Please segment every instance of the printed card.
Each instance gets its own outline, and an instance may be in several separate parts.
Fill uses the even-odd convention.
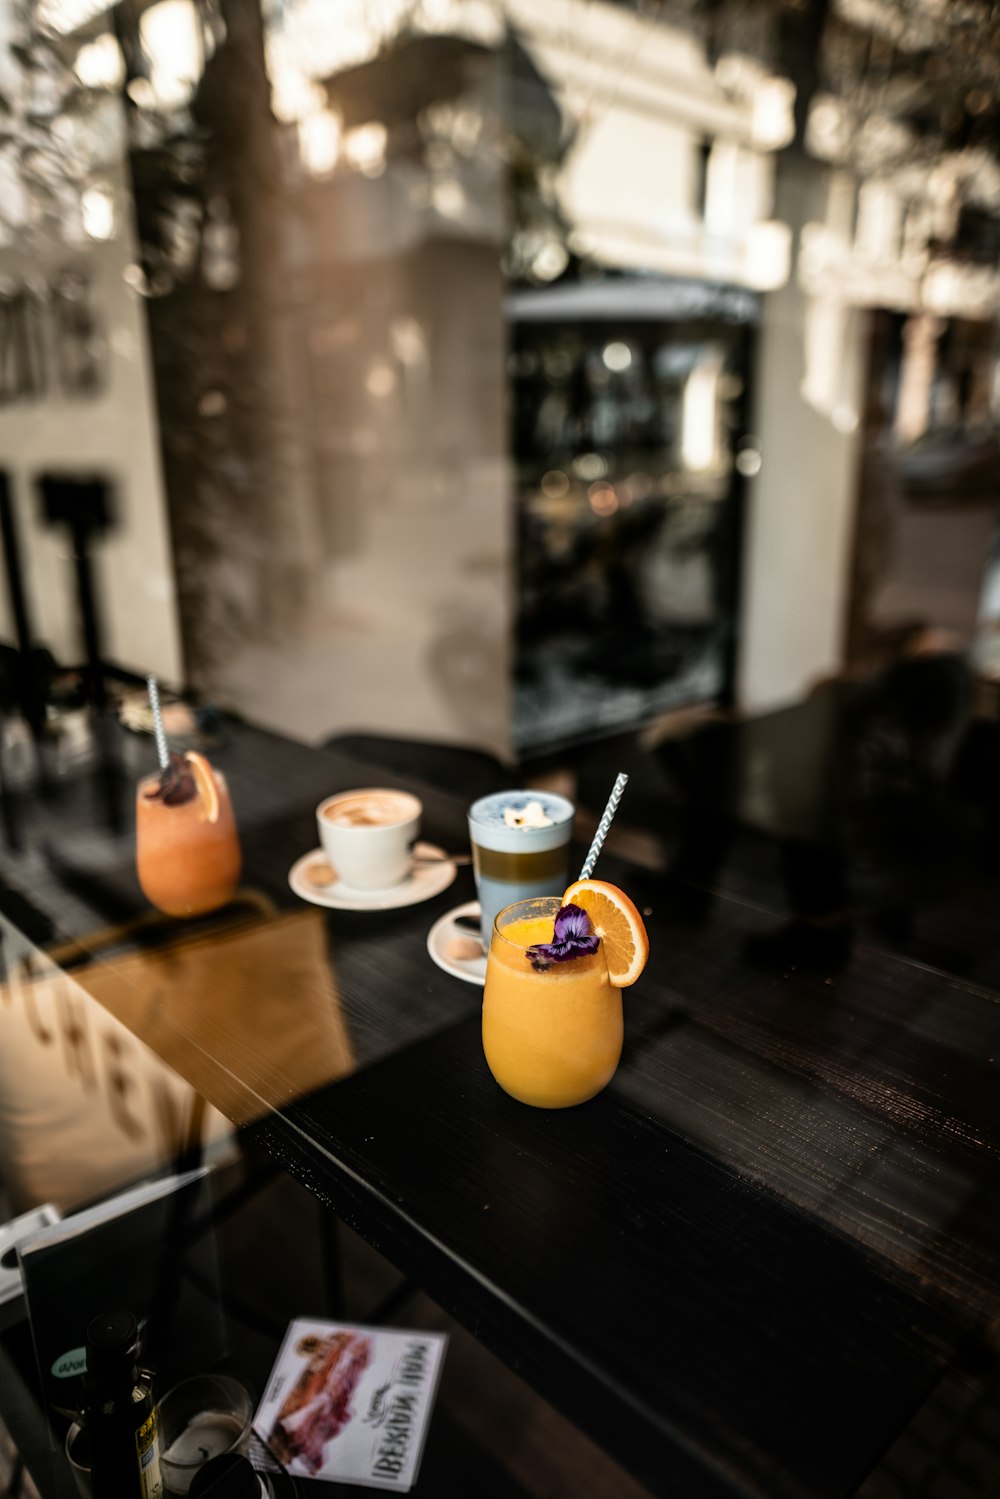
[[[291,1475],[407,1491],[415,1482],[447,1341],[442,1334],[296,1319],[290,1325],[254,1422],[259,1435]]]

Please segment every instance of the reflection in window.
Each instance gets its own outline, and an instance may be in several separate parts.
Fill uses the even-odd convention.
[[[738,482],[734,461],[748,371],[748,328],[719,325],[718,317],[669,319],[655,299],[681,295],[668,285],[627,280],[564,298],[565,320],[556,318],[560,298],[527,292],[510,299],[514,338],[508,367],[514,390],[514,437],[519,499],[516,734],[520,748],[534,750],[641,721],[671,705],[719,700],[727,691],[728,650],[734,621]],[[631,321],[607,321],[599,315],[606,289],[631,301]]]

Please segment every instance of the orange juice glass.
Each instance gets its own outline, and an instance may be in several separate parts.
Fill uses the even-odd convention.
[[[146,897],[157,909],[171,916],[192,916],[211,911],[229,902],[238,887],[243,862],[232,807],[224,777],[212,769],[219,807],[214,822],[208,818],[201,795],[171,806],[155,795],[161,778],[156,774],[139,783],[136,808],[136,857],[139,882]]]
[[[488,959],[483,1005],[483,1042],[486,1059],[494,1078],[506,1092],[523,1103],[542,1108],[565,1108],[584,1102],[606,1087],[618,1066],[623,1042],[623,1016],[620,990],[611,985],[603,946],[594,954],[554,963],[542,973],[533,970],[526,949],[535,944],[552,942],[555,917],[562,903],[557,896],[520,901],[500,912],[495,921]]]

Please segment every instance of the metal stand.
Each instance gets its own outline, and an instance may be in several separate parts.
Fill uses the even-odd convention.
[[[48,653],[35,648],[23,577],[22,555],[8,473],[0,470],[0,529],[5,579],[18,656],[13,678],[13,697],[32,735],[38,772],[43,791],[51,789],[43,750],[46,704],[50,674]]]
[[[122,780],[119,771],[116,739],[113,726],[107,718],[107,696],[104,678],[99,610],[90,550],[91,538],[105,534],[112,524],[109,482],[100,478],[87,479],[42,474],[37,481],[42,501],[43,517],[48,524],[65,526],[69,531],[76,584],[78,616],[84,651],[83,669],[98,755],[98,779],[107,823],[111,833],[120,833],[125,827]]]

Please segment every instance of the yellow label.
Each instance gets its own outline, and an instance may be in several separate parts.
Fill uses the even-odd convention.
[[[152,1412],[136,1432],[135,1437],[140,1474],[141,1492],[144,1499],[162,1499],[163,1487],[160,1465],[159,1444],[155,1412]]]

